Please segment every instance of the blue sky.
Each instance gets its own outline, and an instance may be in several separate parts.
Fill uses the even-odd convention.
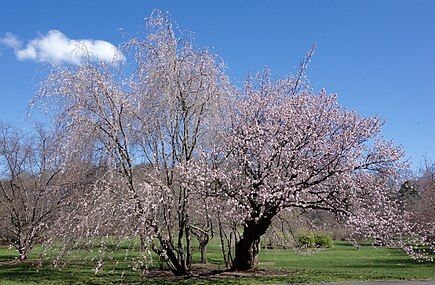
[[[379,115],[386,121],[382,135],[403,147],[416,168],[424,155],[435,160],[435,1],[266,1],[92,1],[18,1],[0,1],[0,37],[4,37],[6,33],[12,33],[21,41],[23,49],[32,39],[44,37],[51,30],[58,30],[70,39],[104,40],[117,46],[123,39],[118,27],[133,35],[143,27],[143,20],[156,8],[170,12],[180,28],[194,31],[197,45],[211,47],[227,63],[228,72],[235,83],[239,84],[246,74],[253,73],[266,65],[270,66],[274,75],[281,76],[293,71],[314,41],[318,44],[316,52],[309,69],[309,77],[314,89],[326,88],[330,92],[337,92],[342,104],[365,115]],[[0,120],[12,122],[23,127],[27,104],[37,89],[38,83],[46,72],[43,66],[30,57],[18,59],[12,48],[3,43],[0,48]]]

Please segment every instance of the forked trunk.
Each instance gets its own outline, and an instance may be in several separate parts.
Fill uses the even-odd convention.
[[[27,260],[28,256],[28,253],[25,247],[20,247],[19,251],[18,249],[19,253],[19,259],[20,261],[24,261]]]
[[[256,269],[258,265],[258,256],[260,248],[259,246],[260,240],[260,235],[251,232],[248,234],[244,233],[241,239],[237,242],[235,250],[235,257],[232,263],[232,270],[243,271]]]
[[[162,248],[157,247],[154,243],[152,246],[153,251],[159,255],[168,266],[171,272],[176,276],[184,276],[190,274],[189,268],[184,260],[179,258],[176,250],[171,243],[165,240],[160,236],[159,237],[160,244]]]
[[[262,235],[266,232],[271,223],[272,219],[276,213],[275,211],[271,211],[271,212],[264,214],[261,218],[248,221],[244,227],[243,235],[237,243],[235,249],[235,255],[234,259],[232,263],[232,269],[238,271],[244,271],[256,269],[258,265],[258,257],[260,250],[260,239]]]

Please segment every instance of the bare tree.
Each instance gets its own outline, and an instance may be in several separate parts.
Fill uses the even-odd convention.
[[[0,165],[1,169],[0,188],[0,239],[14,246],[18,251],[20,260],[25,260],[37,241],[47,230],[56,218],[57,212],[69,194],[69,189],[59,160],[56,145],[52,136],[41,128],[37,128],[34,136],[26,135],[14,129],[10,125],[0,124]]]

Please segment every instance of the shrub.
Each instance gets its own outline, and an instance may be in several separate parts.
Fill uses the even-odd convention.
[[[297,240],[298,240],[298,244],[300,247],[313,248],[317,247],[320,248],[328,248],[332,246],[333,246],[333,241],[331,236],[325,233],[313,232],[303,232],[298,235]]]
[[[333,241],[331,236],[327,234],[323,233],[318,233],[314,235],[315,243],[316,247],[319,247],[328,248],[333,246]]]
[[[300,233],[297,238],[298,242],[298,245],[301,247],[306,247],[310,248],[315,246],[315,239],[313,233],[307,232],[303,232],[305,233]]]

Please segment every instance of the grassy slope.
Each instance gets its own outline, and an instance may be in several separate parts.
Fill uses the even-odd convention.
[[[345,243],[338,243],[332,248],[310,255],[301,255],[288,250],[263,250],[260,257],[260,268],[272,271],[278,276],[267,276],[263,271],[263,275],[255,278],[249,277],[236,277],[226,278],[221,276],[205,279],[171,280],[177,283],[219,283],[223,284],[230,283],[260,284],[265,283],[292,283],[349,280],[400,279],[435,279],[435,263],[419,263],[412,260],[400,251],[395,249],[379,248],[364,245],[360,251]],[[15,258],[17,253],[4,247],[0,247],[0,284],[67,284],[76,283],[87,284],[134,283],[149,282],[166,284],[169,279],[152,279],[141,277],[139,273],[131,270],[129,262],[124,260],[125,252],[121,251],[116,253],[113,258],[119,263],[108,263],[105,270],[97,275],[93,273],[94,263],[84,263],[76,261],[61,269],[52,269],[47,266],[38,267],[34,262],[12,264],[4,261]],[[209,249],[209,259],[212,264],[221,265],[221,259],[218,244],[212,244]],[[81,260],[90,253],[84,251],[76,255],[77,260]],[[35,258],[37,251],[31,257]],[[286,272],[284,276],[280,271]],[[110,273],[110,269],[116,269]]]

